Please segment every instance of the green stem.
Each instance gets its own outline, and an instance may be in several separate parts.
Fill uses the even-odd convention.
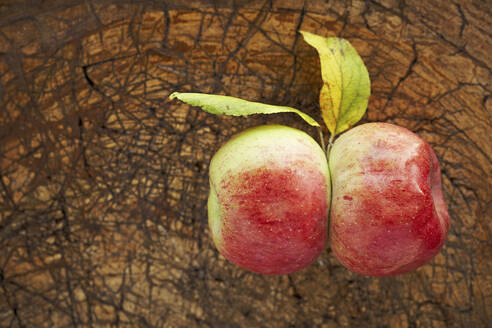
[[[321,146],[323,150],[325,150],[325,146],[324,137],[321,127],[318,127],[318,128],[320,139]]]
[[[329,140],[329,142],[326,149],[326,153],[328,158],[329,158],[330,151],[333,145],[334,135],[335,134],[331,134]]]

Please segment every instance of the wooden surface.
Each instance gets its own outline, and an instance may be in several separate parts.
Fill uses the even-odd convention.
[[[492,5],[485,1],[333,1],[213,2],[145,1],[6,1],[0,2],[0,327],[464,327],[487,327],[492,315],[492,192],[491,91]],[[233,134],[255,124],[278,123],[298,127],[317,137],[316,131],[291,114],[245,118],[217,117],[166,99],[172,91],[214,92],[301,109],[320,120],[317,103],[321,83],[317,53],[302,41],[298,29],[349,39],[364,59],[371,75],[372,93],[365,121],[393,122],[411,129],[432,144],[442,164],[443,186],[451,217],[451,229],[444,250],[429,264],[410,274],[386,279],[368,278],[349,273],[327,249],[313,266],[290,276],[263,276],[246,272],[225,261],[213,247],[207,224],[208,163],[215,150]]]

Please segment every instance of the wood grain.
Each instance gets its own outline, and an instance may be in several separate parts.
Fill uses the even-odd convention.
[[[491,92],[492,6],[486,2],[460,0],[452,3],[445,1],[223,1],[216,3],[196,0],[184,5],[177,1],[2,1],[0,12],[0,327],[464,327],[486,327],[492,314],[492,192]],[[246,272],[225,261],[212,246],[207,224],[208,162],[215,151],[229,136],[246,128],[265,123],[278,123],[300,128],[317,137],[316,131],[291,114],[234,118],[214,116],[166,99],[172,91],[210,92],[299,108],[321,121],[317,102],[321,82],[316,52],[302,41],[299,29],[348,39],[363,57],[371,76],[372,93],[365,121],[389,121],[407,127],[431,143],[441,161],[445,196],[451,213],[451,229],[445,248],[431,263],[410,274],[388,279],[365,278],[346,271],[327,250],[312,267],[290,276],[262,276]]]

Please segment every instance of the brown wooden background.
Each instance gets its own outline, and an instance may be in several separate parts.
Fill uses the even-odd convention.
[[[410,0],[326,1],[154,1],[4,0],[0,2],[0,327],[489,327],[492,314],[492,169],[492,100],[491,95],[492,7],[490,1],[414,1]],[[317,99],[321,82],[317,55],[301,38],[298,29],[349,39],[366,62],[372,79],[372,94],[365,120],[393,122],[413,130],[433,145],[441,161],[445,195],[451,215],[451,228],[446,246],[433,262],[412,273],[394,278],[368,278],[349,273],[327,249],[313,266],[290,276],[262,276],[241,270],[219,256],[210,239],[206,215],[209,160],[217,148],[234,133],[251,126],[270,122],[299,127],[316,137],[316,131],[290,114],[245,118],[217,117],[166,99],[175,90],[219,93],[299,108],[319,119]]]

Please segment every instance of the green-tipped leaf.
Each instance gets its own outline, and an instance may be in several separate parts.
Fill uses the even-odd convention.
[[[248,101],[238,98],[227,96],[196,93],[184,93],[174,92],[169,97],[171,100],[176,98],[190,105],[200,107],[205,111],[214,114],[219,114],[235,116],[245,116],[255,114],[269,114],[287,112],[296,113],[308,123],[312,126],[320,126],[313,118],[297,109],[285,106],[278,106]]]

